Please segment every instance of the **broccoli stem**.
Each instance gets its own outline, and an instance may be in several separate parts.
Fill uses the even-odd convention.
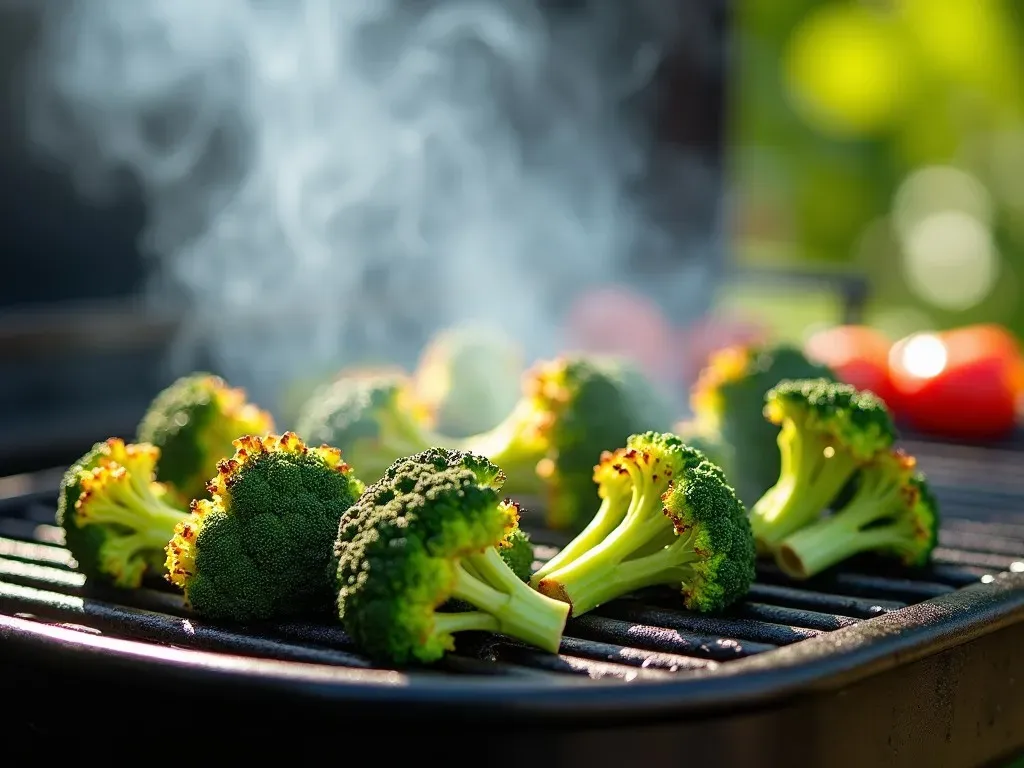
[[[776,561],[781,570],[792,578],[806,579],[856,554],[877,549],[899,548],[908,544],[913,532],[897,522],[875,526],[871,524],[892,517],[900,521],[903,508],[899,478],[877,477],[873,474],[865,474],[862,485],[848,504],[831,515],[793,533],[780,542],[776,555]]]
[[[162,501],[149,488],[141,489],[133,483],[129,485],[114,483],[108,486],[109,492],[102,498],[91,498],[77,522],[81,525],[118,525],[143,535],[148,541],[163,540],[157,547],[162,549],[172,537],[176,524],[188,516],[188,512],[176,508]]]
[[[812,526],[799,531],[782,542],[777,553],[777,562],[781,570],[792,578],[803,579],[809,578],[857,554],[873,551],[900,551],[909,550],[913,532],[899,522],[877,526],[864,530],[851,526],[838,515],[826,519]]]
[[[173,530],[169,533],[160,529],[154,528],[121,535],[113,533],[108,534],[101,545],[99,553],[99,562],[102,571],[112,577],[113,585],[122,588],[134,588],[138,586],[146,572],[152,568],[159,569],[163,568],[163,557],[146,557],[151,554],[163,555],[164,549],[173,534]]]
[[[499,622],[495,617],[488,613],[480,611],[461,611],[457,612],[436,612],[434,619],[434,629],[437,634],[450,634],[462,631],[476,631],[495,632],[499,631]]]
[[[496,629],[492,630],[524,641],[549,652],[557,653],[568,614],[568,606],[536,592],[518,578],[505,563],[495,548],[489,547],[481,553],[465,558],[470,562],[475,573],[472,574],[461,566],[456,568],[456,582],[452,597],[462,600],[491,615],[496,621]]]
[[[837,450],[826,440],[816,435],[803,433],[792,423],[786,422],[780,431],[778,441],[782,469],[777,483],[754,504],[750,514],[752,527],[759,551],[763,553],[774,552],[782,540],[801,528],[815,521],[837,496],[858,468],[857,462],[843,450]]]
[[[661,489],[655,486],[648,474],[631,462],[624,464],[632,479],[632,497],[624,518],[602,541],[577,558],[558,568],[550,570],[536,585],[543,594],[571,603],[574,617],[580,615],[613,596],[656,583],[659,569],[668,569],[673,562],[672,558],[680,554],[681,539],[673,539],[669,522],[661,512]],[[660,540],[673,541],[672,545],[647,555],[651,545]],[[664,578],[675,582],[675,576],[666,573]],[[629,567],[623,568],[626,561],[630,561]]]
[[[642,588],[664,584],[676,586],[685,585],[694,574],[689,564],[701,559],[692,546],[695,536],[692,532],[687,536],[681,537],[652,554],[628,559],[622,555],[627,548],[622,542],[579,559],[552,573],[540,582],[539,589],[544,593],[568,603],[572,607],[572,616],[579,616],[615,598]]]
[[[604,540],[623,520],[628,509],[628,494],[616,494],[604,498],[597,512],[585,528],[567,545],[545,564],[531,577],[530,585],[536,587],[543,578],[581,556]]]

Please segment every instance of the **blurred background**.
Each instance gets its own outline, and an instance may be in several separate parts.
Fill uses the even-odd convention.
[[[3,2],[0,6],[0,248],[7,271],[0,283],[0,459],[8,469],[78,456],[84,441],[131,431],[150,398],[177,375],[200,368],[220,373],[280,416],[315,384],[352,365],[418,366],[426,344],[447,328],[472,327],[513,350],[508,366],[487,365],[511,379],[530,361],[569,349],[628,355],[664,386],[685,417],[690,387],[715,348],[767,338],[815,348],[832,364],[885,368],[894,343],[911,335],[985,324],[1015,337],[1024,332],[1020,274],[1024,258],[1024,11],[1015,0],[644,0],[629,4],[582,0],[332,2],[325,0]],[[956,385],[976,390],[979,375],[1017,399],[1024,363],[1011,374],[975,372]],[[910,369],[940,371],[955,358],[948,347],[939,362],[926,341],[911,346]],[[813,344],[814,335],[839,324],[870,326],[872,338],[848,334]]]
[[[870,294],[865,320],[893,335],[978,322],[1000,322],[1020,334],[1024,329],[1020,277],[1024,253],[1024,6],[1013,0],[797,0],[781,3],[764,0],[740,0],[735,5],[735,70],[730,89],[731,182],[736,198],[732,235],[740,263],[776,267],[813,265],[825,269],[855,270],[869,280]],[[789,336],[800,338],[811,324],[831,321],[832,307],[809,302],[798,308],[757,308]]]

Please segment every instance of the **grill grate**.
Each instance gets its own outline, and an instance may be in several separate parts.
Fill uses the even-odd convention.
[[[910,446],[936,486],[946,519],[933,567],[913,574],[866,558],[802,584],[793,583],[772,565],[759,566],[758,580],[745,601],[721,616],[700,616],[683,611],[671,591],[653,589],[614,602],[570,622],[559,655],[546,654],[504,638],[479,634],[462,635],[458,650],[434,669],[403,673],[411,677],[431,678],[444,673],[481,678],[521,678],[556,686],[595,680],[630,683],[722,674],[749,657],[763,657],[766,664],[780,648],[834,633],[979,583],[993,582],[999,573],[1024,574],[1024,480],[1019,471],[1020,453],[919,443]],[[0,611],[8,617],[73,629],[78,632],[188,649],[372,671],[375,666],[359,654],[340,627],[297,622],[240,628],[222,626],[191,616],[179,597],[160,581],[134,592],[87,586],[62,543],[62,532],[53,525],[53,488],[13,495],[0,506]],[[539,561],[552,557],[564,539],[547,531],[534,531]],[[982,481],[990,485],[985,491],[975,488]]]

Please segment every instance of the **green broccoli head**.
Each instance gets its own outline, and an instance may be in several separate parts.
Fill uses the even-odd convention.
[[[671,408],[662,393],[633,364],[618,358],[594,355],[564,356],[537,364],[523,378],[523,395],[513,412],[493,431],[464,441],[461,448],[485,455],[503,468],[509,478],[506,491],[515,495],[542,495],[546,501],[547,524],[553,528],[580,531],[596,510],[592,478],[594,466],[607,446],[620,445],[632,434],[651,429],[662,429],[671,424]]]
[[[723,468],[734,483],[738,495],[745,504],[751,505],[776,482],[780,471],[780,457],[776,445],[779,427],[762,417],[765,394],[779,382],[788,379],[837,379],[828,367],[810,361],[798,347],[785,343],[730,346],[713,354],[691,390],[691,406],[695,422],[683,429],[677,428],[677,433],[691,444],[707,448],[707,455]]]
[[[686,555],[676,558],[677,566],[685,572],[680,580],[687,609],[703,612],[717,611],[730,605],[746,595],[755,577],[756,548],[747,512],[731,487],[726,483],[721,469],[709,461],[702,461],[699,465],[688,467],[663,496],[664,512],[672,522],[678,541],[668,546],[677,548]]]
[[[183,589],[187,602],[197,613],[213,618],[240,621],[267,620],[329,610],[334,600],[333,542],[342,516],[364,489],[335,447],[309,448],[295,433],[287,432],[282,435],[246,436],[235,441],[235,454],[219,463],[217,476],[209,483],[213,498],[194,501],[190,517],[178,524],[165,552],[168,580]]]
[[[187,510],[170,502],[166,487],[155,480],[155,470],[160,454],[159,449],[149,444],[127,444],[119,438],[112,438],[96,445],[66,471],[61,483],[58,499],[57,522],[64,529],[66,544],[87,579],[125,588],[138,588],[147,573],[162,570],[162,553],[177,524],[188,516]]]
[[[365,652],[390,663],[433,662],[455,648],[455,633],[470,630],[499,632],[552,652],[558,651],[568,607],[531,590],[503,560],[499,550],[518,526],[518,508],[499,495],[504,476],[498,468],[483,457],[443,448],[432,448],[394,462],[376,483],[370,485],[345,517],[339,529],[335,552],[338,563],[338,612],[345,629]],[[473,610],[450,610],[468,604]]]
[[[466,437],[493,428],[512,410],[519,396],[518,382],[524,367],[523,351],[517,343],[494,329],[473,325],[449,328],[436,335],[424,350],[414,376],[416,395],[425,406],[431,427],[453,437]]]
[[[380,477],[389,466],[400,457],[414,454],[441,442],[424,427],[422,408],[413,397],[410,381],[404,374],[382,373],[340,379],[317,391],[304,406],[297,422],[297,431],[312,443],[323,443],[338,447],[367,480]]]
[[[719,611],[744,595],[753,579],[754,543],[745,509],[726,480],[723,470],[673,434],[649,432],[630,436],[625,447],[606,456],[602,462],[628,484],[628,495],[616,484],[608,488],[617,508],[606,512],[617,522],[600,541],[590,537],[583,548],[572,543],[565,549],[574,555],[559,558],[553,568],[544,568],[532,577],[538,591],[569,603],[575,617],[606,602],[638,589],[658,585],[681,587],[687,607],[699,611]]]
[[[138,428],[137,440],[155,445],[161,452],[156,478],[174,490],[180,503],[187,505],[193,499],[206,498],[208,480],[215,473],[218,461],[233,454],[233,440],[247,434],[263,435],[274,429],[272,416],[249,402],[243,389],[229,387],[222,378],[208,373],[196,373],[178,379],[155,397],[143,417]]]
[[[891,448],[897,436],[890,414],[884,403],[871,392],[858,390],[853,386],[822,379],[781,381],[765,395],[764,418],[780,427],[777,442],[780,459],[780,472],[776,483],[751,508],[751,521],[760,551],[774,553],[783,539],[815,521],[834,503],[858,469]]]
[[[782,540],[776,554],[778,566],[791,577],[799,579],[809,578],[858,554],[869,552],[900,559],[906,566],[923,566],[927,563],[936,544],[939,524],[938,504],[924,476],[916,470],[916,460],[898,448],[878,456],[855,473],[850,499],[830,515],[799,530]]]

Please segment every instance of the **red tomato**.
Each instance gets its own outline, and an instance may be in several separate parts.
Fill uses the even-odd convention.
[[[980,440],[1003,438],[1014,428],[1021,395],[1024,391],[1024,357],[1012,336],[995,325],[971,326],[935,334],[914,334],[899,341],[893,346],[890,356],[890,376],[899,400],[899,412],[918,430],[952,438]]]
[[[895,395],[889,375],[888,361],[891,342],[882,332],[868,326],[858,325],[841,325],[828,328],[813,334],[804,344],[804,353],[813,361],[826,365],[831,368],[839,379],[860,389],[872,391],[882,399],[891,409],[895,409]]]

